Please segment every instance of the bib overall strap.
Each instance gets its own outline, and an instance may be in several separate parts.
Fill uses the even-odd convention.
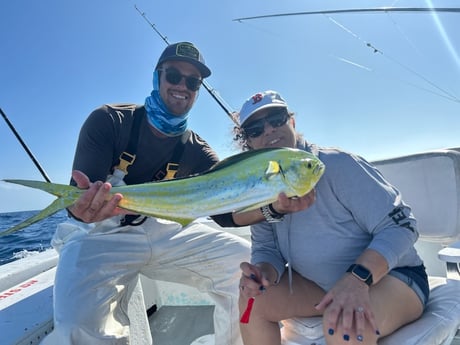
[[[134,117],[133,122],[131,129],[129,140],[126,150],[121,153],[119,159],[119,163],[114,169],[114,171],[119,170],[123,175],[122,180],[128,173],[127,168],[132,165],[136,159],[136,155],[139,137],[140,129],[140,125],[142,121],[143,117],[140,110],[144,109],[140,107],[135,109],[133,116]]]
[[[167,163],[156,172],[153,177],[153,180],[167,180],[175,178],[179,167],[179,163],[185,147],[185,143],[187,142],[190,135],[190,131],[188,130],[183,133],[181,139],[177,143],[174,148],[172,156],[168,163]]]

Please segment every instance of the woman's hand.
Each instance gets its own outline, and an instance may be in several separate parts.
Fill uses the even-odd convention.
[[[117,215],[127,213],[118,207],[118,202],[122,199],[122,195],[118,193],[110,195],[111,184],[107,182],[97,181],[93,183],[90,182],[88,177],[82,172],[74,169],[72,176],[76,183],[78,188],[86,190],[72,206],[68,207],[68,211],[76,218],[86,223],[98,222]]]
[[[314,189],[302,197],[298,197],[288,198],[285,193],[280,193],[276,202],[272,203],[273,208],[279,213],[286,214],[300,211],[305,209],[309,207],[314,203],[315,199],[315,191]]]
[[[317,310],[323,311],[323,320],[325,327],[328,331],[329,335],[333,335],[339,327],[345,340],[348,337],[353,334],[362,342],[365,331],[367,322],[378,335],[378,330],[375,318],[371,308],[369,292],[369,286],[347,272],[324,297],[316,307]],[[351,329],[354,325],[355,329]]]
[[[243,262],[239,265],[242,271],[242,275],[240,281],[240,290],[243,295],[248,298],[254,297],[261,294],[277,279],[273,277],[275,273],[277,274],[274,268],[270,264],[253,265],[247,262]]]

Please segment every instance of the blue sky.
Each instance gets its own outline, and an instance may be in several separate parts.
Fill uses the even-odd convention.
[[[142,103],[151,90],[152,69],[166,44],[134,8],[135,3],[170,41],[192,41],[200,48],[213,72],[207,82],[233,110],[237,110],[247,97],[258,91],[274,89],[281,93],[297,116],[297,128],[309,140],[323,146],[336,146],[361,155],[371,160],[460,145],[460,13],[383,13],[295,16],[237,22],[232,19],[258,15],[304,11],[391,6],[406,7],[456,7],[459,1],[338,1],[246,0],[216,1],[112,0],[86,0],[74,1],[48,0],[34,1],[17,0],[0,2],[0,106],[54,183],[68,183],[73,155],[80,126],[90,112],[101,104],[124,102]],[[231,138],[232,121],[203,88],[191,115],[190,125],[215,148],[222,158],[235,153]],[[41,175],[4,121],[0,118],[0,178],[42,179]],[[0,182],[0,212],[44,208],[53,198],[44,193]]]

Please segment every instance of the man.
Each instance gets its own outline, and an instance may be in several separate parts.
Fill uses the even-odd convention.
[[[244,103],[239,114],[240,127],[235,138],[244,151],[269,147],[288,147],[301,149],[315,154],[325,165],[325,172],[315,188],[316,201],[306,209],[287,215],[274,204],[265,211],[267,221],[251,226],[251,261],[241,263],[242,274],[240,285],[240,311],[245,317],[241,328],[244,345],[281,345],[279,321],[288,322],[293,318],[323,315],[323,331],[327,345],[350,344],[376,345],[379,338],[420,317],[428,299],[429,290],[424,265],[413,246],[418,236],[415,220],[410,209],[403,201],[399,192],[370,164],[360,157],[337,149],[323,148],[308,142],[296,131],[294,117],[287,104],[278,92],[269,90],[255,94]],[[246,309],[249,301],[252,310]]]
[[[124,214],[117,206],[123,195],[108,196],[112,185],[141,183],[164,178],[181,177],[205,171],[218,161],[217,155],[200,136],[187,128],[189,112],[196,100],[202,80],[211,74],[200,51],[190,42],[179,42],[168,46],[159,58],[153,77],[153,90],[142,107],[133,104],[105,105],[92,112],[81,129],[73,165],[72,183],[87,191],[68,210],[73,220],[60,225],[53,240],[54,246],[60,253],[54,288],[54,331],[41,343],[58,345],[75,344],[87,345],[122,344],[152,344],[139,283],[139,273],[155,279],[187,284],[206,292],[215,300],[214,328],[216,345],[241,344],[238,326],[238,264],[249,258],[249,243],[240,238],[195,222],[185,227],[177,223],[155,218]],[[138,310],[134,320],[129,310]]]

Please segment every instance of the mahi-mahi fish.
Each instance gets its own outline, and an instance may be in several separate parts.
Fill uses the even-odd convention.
[[[283,192],[289,197],[300,197],[311,191],[319,180],[325,169],[324,165],[316,156],[303,150],[284,148],[273,148],[248,151],[226,158],[205,172],[189,177],[126,186],[112,187],[110,194],[121,193],[123,197],[117,206],[134,213],[171,220],[185,225],[200,217],[216,215],[231,212],[243,212],[255,209],[277,200],[279,193]],[[42,190],[58,197],[55,201],[36,215],[0,233],[0,237],[17,231],[74,204],[85,190],[73,186],[39,181],[6,179],[4,181]]]

